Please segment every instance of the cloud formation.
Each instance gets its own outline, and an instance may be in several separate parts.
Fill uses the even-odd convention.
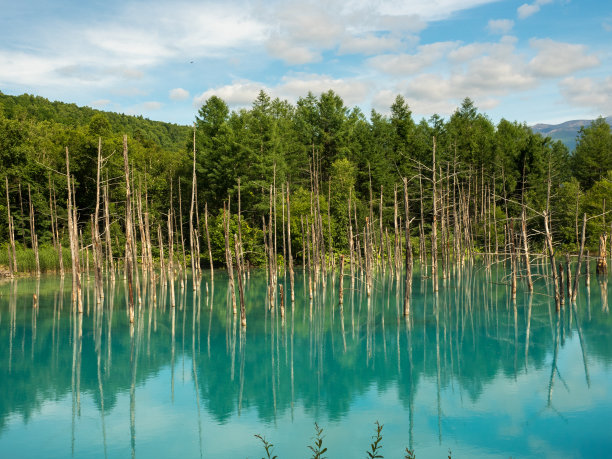
[[[530,16],[540,11],[542,5],[548,4],[552,2],[552,0],[536,0],[534,3],[530,4],[525,3],[518,7],[517,12],[519,19],[525,19]]]
[[[368,96],[371,86],[368,82],[353,78],[348,79],[334,78],[327,75],[315,74],[297,74],[283,77],[278,85],[270,86],[252,81],[241,81],[209,89],[194,98],[194,106],[200,107],[213,95],[220,97],[229,105],[233,107],[243,107],[250,106],[262,89],[273,98],[277,97],[284,100],[288,100],[294,103],[301,97],[305,96],[309,91],[316,95],[332,90],[341,96],[346,104],[351,105],[360,103]]]
[[[600,62],[597,56],[589,54],[586,46],[559,42],[554,41],[550,39],[530,39],[530,46],[538,52],[536,56],[529,62],[529,67],[535,76],[550,77],[559,77],[568,75],[576,71],[598,66]]]
[[[612,115],[612,77],[608,77],[599,79],[593,78],[583,78],[569,77],[564,79],[560,85],[562,95],[570,104],[579,107],[586,107],[594,110],[598,115],[607,116]]]
[[[189,98],[189,91],[186,90],[182,88],[175,88],[169,91],[169,96],[171,100],[180,101],[180,100],[184,100]]]
[[[487,27],[488,31],[493,34],[497,34],[506,35],[511,31],[514,26],[514,21],[507,19],[499,19],[497,20],[489,20]]]
[[[112,2],[105,11],[95,11],[93,6],[86,7],[89,17],[55,15],[0,31],[0,86],[9,93],[32,92],[84,104],[111,105],[114,109],[150,112],[162,108],[161,101],[193,100],[196,107],[214,93],[225,99],[232,107],[249,106],[262,88],[274,96],[293,101],[311,91],[316,94],[333,88],[349,104],[359,104],[366,114],[370,107],[388,107],[399,92],[407,97],[415,112],[450,114],[465,95],[474,98],[482,110],[513,98],[514,106],[520,95],[544,87],[549,102],[594,105],[593,98],[578,90],[578,80],[594,94],[602,95],[595,82],[605,83],[599,75],[611,74],[607,41],[588,42],[587,34],[573,40],[567,32],[548,36],[549,29],[541,26],[544,15],[533,16],[553,0],[528,0],[517,8],[517,18],[485,18],[469,13],[469,9],[498,1],[494,0],[296,0],[253,3],[247,0],[228,0],[224,2],[184,0],[171,4],[163,0]],[[604,35],[611,18],[602,15],[592,32]],[[185,104],[167,104],[165,114],[176,115]],[[550,16],[575,3],[557,2]],[[473,30],[487,31],[487,36],[474,39]]]

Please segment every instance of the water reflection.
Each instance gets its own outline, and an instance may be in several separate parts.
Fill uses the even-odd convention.
[[[222,426],[254,414],[258,422],[281,430],[281,419],[296,423],[299,416],[334,423],[358,414],[373,387],[383,399],[393,393],[405,415],[403,440],[410,449],[434,442],[441,446],[458,440],[457,420],[467,424],[477,405],[476,422],[490,416],[493,423],[505,408],[486,405],[493,394],[515,390],[527,376],[540,387],[524,396],[525,407],[535,403],[569,422],[567,394],[589,401],[581,410],[588,414],[594,396],[603,407],[612,405],[612,395],[600,385],[612,362],[612,343],[606,278],[580,289],[576,304],[568,301],[557,315],[549,287],[539,280],[533,295],[520,290],[514,301],[502,268],[451,269],[435,293],[430,280],[415,269],[410,317],[403,316],[403,280],[390,275],[375,277],[371,296],[359,275],[322,281],[305,272],[296,276],[295,301],[288,304],[284,315],[280,314],[280,295],[269,295],[265,271],[244,275],[248,328],[239,326],[227,288],[227,278],[219,271],[214,282],[206,277],[195,291],[188,276],[184,289],[164,281],[157,283],[143,272],[135,323],[130,324],[125,309],[126,284],[122,280],[105,282],[103,295],[95,291],[95,282],[85,282],[85,314],[78,314],[70,305],[70,288],[62,279],[16,280],[0,285],[0,340],[6,344],[0,354],[0,384],[7,389],[0,396],[0,446],[16,431],[15,419],[34,423],[51,403],[58,403],[70,395],[70,411],[62,411],[60,402],[55,415],[70,422],[70,453],[78,457],[83,451],[82,428],[94,414],[89,409],[93,403],[100,437],[97,441],[105,457],[117,455],[117,423],[129,425],[129,439],[125,445],[132,457],[147,455],[140,445],[155,441],[146,433],[151,411],[194,418],[192,442],[202,458],[213,439],[206,440],[207,422]],[[424,437],[417,419],[429,412],[433,416],[433,438]],[[366,409],[367,422],[387,422],[385,409]],[[285,293],[289,291],[288,278],[278,277]],[[153,388],[165,383],[167,396]],[[572,375],[579,367],[581,375],[580,385]],[[457,405],[466,408],[457,418]],[[483,439],[469,439],[479,445]],[[172,308],[169,297],[176,297]],[[313,434],[306,432],[304,442]]]

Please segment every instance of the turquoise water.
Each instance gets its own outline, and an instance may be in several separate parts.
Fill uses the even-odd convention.
[[[315,422],[322,427],[328,457],[365,457],[377,419],[383,426],[382,454],[387,458],[402,458],[406,447],[414,448],[417,458],[461,457],[611,457],[612,446],[612,319],[609,314],[607,280],[592,278],[588,290],[582,281],[575,309],[568,302],[558,315],[543,279],[538,281],[532,297],[519,288],[516,304],[511,301],[502,267],[489,274],[477,267],[440,281],[438,295],[432,293],[431,281],[415,273],[410,321],[401,316],[403,293],[392,276],[379,275],[369,300],[360,280],[344,279],[344,308],[338,305],[339,281],[329,278],[325,286],[318,284],[314,300],[308,299],[307,278],[297,272],[295,306],[288,300],[284,319],[267,309],[265,272],[254,270],[246,281],[247,328],[244,334],[228,307],[227,276],[215,270],[214,287],[207,272],[195,296],[189,278],[184,289],[175,283],[176,309],[169,308],[167,288],[147,289],[133,327],[127,321],[124,280],[106,286],[103,306],[96,307],[92,277],[85,290],[85,314],[73,314],[70,299],[71,281],[55,277],[0,283],[0,458],[263,457],[265,452],[255,433],[271,441],[279,458],[310,457]]]

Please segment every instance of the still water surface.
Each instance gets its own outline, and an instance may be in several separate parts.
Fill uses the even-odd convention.
[[[534,296],[519,290],[516,303],[511,302],[502,267],[489,274],[477,266],[441,282],[439,294],[433,295],[430,281],[415,273],[410,321],[401,316],[403,293],[392,275],[378,276],[369,300],[361,282],[344,278],[344,308],[338,306],[339,280],[317,286],[314,300],[308,298],[307,278],[297,272],[295,303],[287,302],[285,318],[268,310],[265,272],[254,270],[246,280],[247,328],[244,334],[228,307],[227,276],[215,270],[214,285],[207,272],[196,294],[189,278],[184,289],[175,284],[176,308],[169,308],[168,290],[159,286],[143,289],[144,298],[133,327],[127,321],[124,280],[106,286],[104,303],[96,307],[92,278],[84,292],[86,309],[82,317],[71,312],[71,278],[43,277],[40,281],[23,279],[0,284],[0,458],[263,457],[264,451],[255,433],[271,441],[279,458],[309,457],[315,422],[322,427],[328,457],[365,457],[377,419],[383,425],[383,457],[403,457],[406,446],[414,449],[418,458],[446,458],[450,448],[453,458],[562,457],[610,457],[612,444],[612,320],[609,313],[607,279],[592,279],[588,289],[583,281],[575,308],[568,303],[558,316],[544,280],[537,281]],[[288,277],[283,290],[290,292]]]

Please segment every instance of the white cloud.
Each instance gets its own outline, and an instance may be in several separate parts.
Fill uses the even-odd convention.
[[[92,101],[90,105],[91,105],[92,108],[99,108],[97,109],[103,108],[109,105],[112,102],[108,99],[100,99],[98,100]]]
[[[171,100],[173,100],[178,101],[187,99],[189,96],[189,92],[186,90],[182,88],[175,88],[169,91],[169,96]]]
[[[155,101],[147,101],[142,104],[142,107],[146,110],[159,110],[162,106],[163,105],[159,102]]]
[[[428,0],[414,0],[410,1],[400,0],[383,0],[377,1],[373,6],[370,0],[352,0],[344,2],[346,10],[353,10],[357,7],[373,10],[379,14],[384,15],[416,15],[427,20],[439,20],[448,17],[457,12],[486,4],[493,3],[498,0],[438,0],[434,1]]]
[[[29,31],[34,41],[27,46],[28,52],[0,51],[0,83],[46,87],[66,87],[74,82],[83,85],[102,87],[112,87],[123,79],[142,79],[149,68],[172,61],[188,61],[199,56],[221,56],[229,49],[239,49],[244,52],[263,43],[267,36],[267,26],[247,11],[236,6],[192,3],[165,4],[164,3],[128,3],[112,13],[112,18],[86,23],[70,23],[63,20],[46,21],[44,29],[37,31],[33,29]],[[185,11],[189,11],[189,19],[185,17]]]
[[[426,73],[418,73],[413,77],[398,81],[393,90],[382,89],[373,97],[374,107],[387,107],[397,93],[402,93],[415,113],[438,113],[444,115],[451,114],[464,97],[468,96],[474,99],[480,109],[487,110],[496,107],[500,102],[500,97],[529,89],[537,86],[538,81],[526,68],[526,58],[516,51],[517,38],[505,36],[499,42],[487,43],[476,43],[460,46],[456,43],[446,44],[437,48],[448,62],[447,71],[430,71]],[[429,48],[424,48],[422,54],[430,57]]]
[[[292,40],[299,42],[307,43],[324,47],[332,47],[343,34],[345,30],[345,26],[341,18],[333,14],[331,10],[319,4],[306,2],[295,2],[284,4],[277,10],[276,19],[277,23]]]
[[[379,36],[372,34],[367,34],[363,36],[351,36],[345,39],[340,45],[338,52],[340,54],[363,54],[368,55],[377,54],[383,52],[395,51],[400,49],[404,46],[399,37],[391,36]]]
[[[310,63],[318,61],[321,59],[320,53],[312,50],[308,47],[297,44],[295,42],[278,37],[270,39],[265,46],[272,55],[286,62],[291,65],[298,65]]]
[[[248,81],[241,81],[207,90],[194,98],[194,105],[198,107],[202,106],[210,97],[214,95],[221,98],[230,106],[248,106],[254,101],[261,89],[268,91],[264,84]]]
[[[271,90],[282,98],[287,98],[290,100],[295,100],[299,97],[306,95],[309,90],[318,95],[331,89],[343,98],[344,102],[349,105],[360,103],[366,98],[370,90],[370,83],[357,79],[353,79],[335,78],[325,75],[311,74],[313,75],[296,75],[284,77],[279,85]]]
[[[542,5],[548,4],[552,2],[552,0],[536,0],[534,3],[530,4],[525,3],[518,7],[517,12],[519,19],[524,19],[540,11]]]
[[[536,4],[522,4],[517,10],[517,14],[520,19],[524,19],[540,11],[540,6]]]
[[[453,42],[438,42],[433,44],[423,45],[418,47],[417,53],[413,54],[400,54],[375,56],[367,61],[368,65],[382,72],[392,75],[402,75],[407,76],[418,72],[434,64],[443,58],[448,52],[457,47],[457,43]]]
[[[512,29],[514,25],[514,21],[507,19],[500,19],[496,20],[489,20],[487,27],[490,33],[497,34],[501,34],[503,35],[509,33]]]
[[[539,52],[529,63],[530,70],[537,76],[548,77],[555,77],[566,76],[576,71],[589,68],[595,67],[600,64],[598,57],[587,53],[587,47],[583,45],[573,44],[554,41],[550,39],[531,39],[530,46]]]
[[[612,100],[612,77],[609,76],[604,79],[582,78],[569,77],[563,80],[560,85],[561,93],[568,103],[575,106],[588,108],[603,116],[608,116],[611,114]]]
[[[361,103],[367,98],[371,86],[368,82],[356,79],[333,78],[327,75],[309,74],[296,74],[283,77],[277,85],[270,87],[260,83],[251,81],[241,81],[207,90],[194,98],[194,105],[200,107],[209,98],[214,95],[220,97],[229,105],[233,107],[243,107],[250,106],[256,98],[262,89],[272,97],[276,97],[294,102],[300,97],[304,96],[310,91],[317,95],[331,89],[343,98],[344,102],[349,105]]]

